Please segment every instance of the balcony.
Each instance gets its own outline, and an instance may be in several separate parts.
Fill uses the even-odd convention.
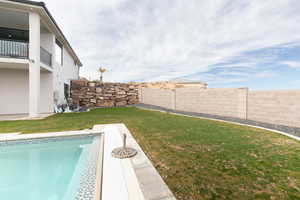
[[[6,39],[0,39],[0,57],[11,58],[24,59],[28,59],[29,57],[29,43],[24,41],[17,41]],[[40,49],[40,61],[48,66],[52,67],[52,54],[50,53],[42,47]]]
[[[15,58],[24,59],[28,59],[29,51],[29,43],[27,42],[10,40],[8,39],[0,39],[0,57]]]
[[[40,49],[40,61],[45,64],[51,67],[52,67],[52,54],[50,53],[42,47]]]

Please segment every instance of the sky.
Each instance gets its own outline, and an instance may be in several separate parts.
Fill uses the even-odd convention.
[[[248,87],[255,90],[284,89],[300,89],[300,0],[171,0],[87,0],[83,1],[67,0],[44,0],[47,6],[84,65],[81,69],[81,75],[90,79],[98,79],[100,75],[96,72],[99,67],[104,67],[108,70],[104,75],[104,81],[117,82],[140,81],[160,81],[181,78],[197,81],[199,80],[207,82],[209,87]]]

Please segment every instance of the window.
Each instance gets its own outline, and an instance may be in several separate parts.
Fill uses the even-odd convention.
[[[10,40],[25,42],[28,42],[29,40],[29,31],[23,30],[13,29],[0,27],[0,37],[1,39]]]
[[[55,55],[56,53],[56,62],[60,64],[62,67],[63,65],[63,46],[56,38],[55,53],[56,51]]]
[[[70,96],[70,86],[68,84],[64,83],[64,95],[66,100],[68,100],[68,99]]]

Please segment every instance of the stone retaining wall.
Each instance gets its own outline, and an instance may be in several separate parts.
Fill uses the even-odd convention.
[[[106,83],[102,84],[99,82],[91,82],[83,80],[72,80],[71,83],[70,99],[72,104],[78,105],[86,107],[105,107],[124,106],[139,103],[138,94],[138,90],[137,86],[131,84],[119,83]]]

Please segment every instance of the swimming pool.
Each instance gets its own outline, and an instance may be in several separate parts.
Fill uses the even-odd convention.
[[[96,135],[57,137],[34,139],[29,139],[9,141],[0,141],[0,189],[1,199],[10,200],[18,200],[22,199],[31,200],[61,200],[86,199],[84,200],[94,199],[98,171],[100,163],[99,157],[101,150],[101,143],[102,137],[100,133]]]

